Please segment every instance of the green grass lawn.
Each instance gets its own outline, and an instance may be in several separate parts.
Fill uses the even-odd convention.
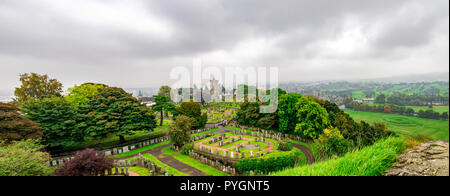
[[[408,135],[417,135],[421,134],[436,139],[449,141],[449,121],[438,120],[432,119],[428,119],[402,115],[394,114],[371,112],[357,111],[349,110],[345,110],[346,113],[350,114],[352,118],[356,121],[365,121],[369,123],[380,122],[384,122],[390,130],[394,131],[401,134]]]
[[[186,155],[180,153],[176,154],[176,152],[172,151],[169,146],[163,150],[163,154],[164,153],[173,157],[181,162],[191,166],[207,174],[207,175],[216,176],[229,176],[228,174],[218,170],[214,168],[207,165],[205,165],[198,161]]]
[[[449,106],[434,106],[431,108],[430,108],[427,106],[405,106],[408,108],[412,108],[415,112],[419,112],[421,110],[426,111],[431,109],[432,110],[435,112],[437,112],[441,114],[441,113],[445,112],[449,113]]]
[[[220,129],[218,128],[214,128],[208,131],[201,132],[193,134],[191,134],[191,138],[192,137],[200,135],[206,134],[217,131]]]

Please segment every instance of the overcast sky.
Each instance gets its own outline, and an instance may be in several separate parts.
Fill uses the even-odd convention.
[[[193,59],[202,59],[204,66],[279,66],[280,82],[388,77],[387,76],[433,72],[449,72],[449,0],[443,0],[279,0],[149,0],[145,1],[97,0],[0,0],[0,89],[11,89],[19,84],[19,74],[29,72],[46,73],[62,82],[66,88],[86,82],[99,82],[122,87],[155,87],[168,82],[169,72],[173,66],[191,66]]]

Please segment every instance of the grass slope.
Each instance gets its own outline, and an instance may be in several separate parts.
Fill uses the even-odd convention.
[[[278,172],[271,174],[274,176],[378,176],[382,175],[384,171],[391,167],[397,155],[404,151],[406,144],[405,140],[399,137],[386,139],[378,141],[373,145],[352,153],[348,153],[344,156],[340,158],[328,161],[316,163],[316,164],[299,167]]]
[[[394,131],[401,134],[408,135],[417,135],[421,134],[436,139],[449,141],[449,122],[441,120],[429,119],[393,114],[384,113],[370,112],[347,110],[344,111],[349,114],[357,121],[365,121],[370,123],[377,122],[384,122],[390,130]]]
[[[191,166],[209,175],[214,176],[229,176],[228,174],[218,170],[214,168],[207,165],[205,165],[198,161],[186,155],[172,151],[170,147],[170,146],[164,149],[163,148],[163,153],[164,153],[175,158],[176,159],[181,162]]]

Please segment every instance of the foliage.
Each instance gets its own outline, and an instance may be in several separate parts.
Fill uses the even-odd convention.
[[[158,96],[163,96],[171,98],[169,97],[171,97],[170,93],[172,89],[170,88],[172,87],[166,86],[161,86],[158,92]]]
[[[47,166],[46,163],[50,157],[48,153],[43,152],[39,151],[44,147],[38,144],[40,142],[33,140],[23,140],[21,141],[15,141],[8,145],[4,142],[0,142],[0,176],[47,176],[53,174],[53,169]]]
[[[21,104],[30,99],[39,99],[46,98],[54,96],[58,96],[60,97],[63,91],[62,88],[63,87],[61,83],[55,79],[51,79],[46,75],[41,75],[34,73],[29,73],[31,74],[25,73],[20,75],[21,86],[18,88],[16,88],[14,93],[16,97],[15,101]]]
[[[400,154],[406,148],[406,143],[404,139],[397,137],[391,137],[386,139],[382,139],[373,145],[352,153],[348,153],[344,156],[336,159],[305,166],[289,169],[271,174],[274,176],[377,176],[382,175],[384,171],[392,166],[398,154]]]
[[[164,125],[163,124],[164,114],[165,113],[170,111],[171,113],[175,108],[175,106],[171,101],[170,97],[169,97],[162,95],[157,95],[159,96],[155,96],[155,105],[153,106],[153,110],[156,111],[160,112],[160,126]]]
[[[291,151],[293,147],[292,142],[291,144],[288,140],[287,142],[280,142],[278,148],[278,150],[283,151]]]
[[[144,130],[153,130],[156,126],[155,117],[152,110],[143,105],[135,98],[130,94],[126,93],[123,89],[114,87],[108,87],[106,88],[101,88],[97,94],[90,98],[87,104],[85,113],[87,121],[86,135],[90,138],[99,139],[103,138],[112,133],[120,137],[121,142],[125,141],[124,135],[131,135],[133,131]]]
[[[183,102],[178,106],[174,112],[174,117],[182,115],[183,115],[191,118],[195,120],[192,123],[192,129],[200,129],[205,127],[207,120],[207,114],[202,114],[201,109],[201,104],[197,102],[195,102],[191,100],[192,101],[187,102]]]
[[[294,133],[299,136],[308,139],[314,139],[318,137],[322,132],[326,128],[330,126],[328,115],[327,111],[316,102],[309,98],[305,97],[301,97],[295,106],[298,108],[297,116],[298,120]]]
[[[186,155],[189,155],[189,152],[194,149],[194,145],[191,143],[184,145],[181,149],[182,153]]]
[[[61,146],[66,147],[73,146],[75,143],[83,140],[83,131],[77,123],[80,120],[76,108],[73,106],[62,97],[51,97],[53,98],[35,99],[31,99],[24,103],[22,109],[28,118],[39,123],[43,127],[42,131],[43,135],[43,143],[47,145],[51,148]]]
[[[255,172],[259,172],[266,173],[282,170],[286,168],[294,167],[297,161],[297,154],[291,150],[287,152],[276,152],[257,158],[245,158],[240,160],[236,162],[236,168],[240,173],[244,174],[251,171]]]
[[[104,172],[114,167],[113,160],[106,157],[104,152],[91,149],[85,149],[87,150],[77,152],[74,158],[66,163],[66,164],[59,168],[55,171],[55,175],[60,176],[95,176]]]
[[[88,101],[90,97],[92,97],[98,93],[98,89],[107,87],[107,86],[103,84],[86,83],[79,86],[75,86],[71,88],[68,89],[68,93],[65,97],[68,102],[75,106],[86,106]]]
[[[188,133],[191,130],[194,119],[183,115],[181,116],[177,116],[174,122],[170,125],[168,134],[171,140],[176,146],[180,147],[184,145],[188,140],[189,142],[190,137]]]
[[[278,104],[279,127],[279,132],[284,133],[292,133],[295,129],[296,125],[298,121],[297,114],[298,109],[296,105],[301,96],[302,95],[294,93],[291,93],[280,96]]]
[[[31,139],[37,139],[43,136],[42,135],[41,128],[38,123],[34,122],[20,114],[18,111],[18,107],[14,105],[0,102],[0,140],[4,140],[9,143],[14,140]]]

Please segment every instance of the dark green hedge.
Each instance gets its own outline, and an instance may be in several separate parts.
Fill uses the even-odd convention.
[[[269,154],[259,158],[247,158],[240,160],[236,163],[236,168],[241,174],[245,174],[250,171],[257,172],[261,173],[261,172],[266,174],[270,172],[279,171],[290,167],[294,167],[297,161],[298,153],[292,151],[287,152],[277,152]]]

